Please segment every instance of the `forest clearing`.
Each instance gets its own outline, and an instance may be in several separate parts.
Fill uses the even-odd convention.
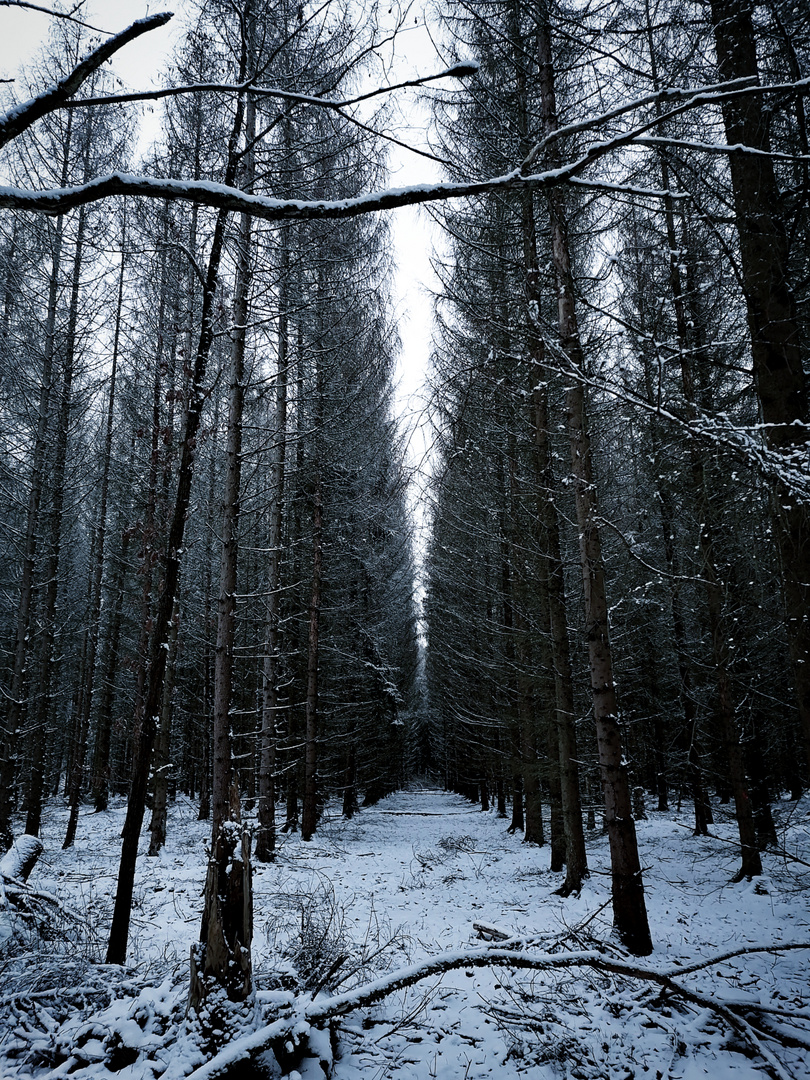
[[[224,1071],[204,1069],[196,1028],[186,1017],[189,949],[199,932],[208,826],[182,796],[171,808],[166,845],[158,857],[139,859],[129,965],[121,970],[102,964],[122,813],[120,799],[106,813],[82,815],[74,849],[59,851],[65,808],[49,805],[43,833],[46,848],[28,884],[79,916],[65,916],[55,940],[37,939],[0,914],[3,935],[13,929],[18,948],[6,953],[0,1008],[0,1076],[97,1080],[226,1076],[247,1076],[240,1055],[254,1033],[279,1016],[304,1018],[305,1009],[435,958],[469,954],[471,961],[334,1019],[332,1033],[314,1037],[300,1024],[302,1057],[291,1056],[283,1075],[272,1055],[257,1056],[267,1075],[340,1080],[447,1080],[665,1077],[669,1080],[757,1080],[764,1076],[806,1078],[810,1048],[810,800],[782,801],[775,807],[781,854],[764,855],[765,873],[753,882],[729,883],[736,864],[733,821],[721,821],[707,838],[692,836],[688,807],[637,822],[649,917],[656,948],[643,962],[627,957],[611,929],[607,839],[599,830],[586,834],[591,874],[578,898],[554,895],[563,877],[548,871],[548,852],[507,833],[507,822],[450,792],[416,788],[396,793],[347,822],[330,806],[315,841],[304,844],[296,833],[285,838],[273,865],[257,866],[254,881],[254,971],[257,998],[212,1062]],[[546,971],[472,964],[487,948],[536,955],[588,954],[666,974],[707,1001],[687,1001],[647,980],[582,966]],[[780,952],[780,947],[801,942],[806,948]]]

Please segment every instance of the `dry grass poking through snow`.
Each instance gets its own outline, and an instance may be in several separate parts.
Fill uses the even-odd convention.
[[[66,813],[52,805],[44,829],[45,852],[29,883],[41,906],[24,919],[0,910],[0,1078],[70,1076],[90,1080],[221,1075],[248,1050],[265,1075],[282,1075],[276,1060],[257,1049],[272,1038],[288,1074],[320,1080],[329,1069],[337,1080],[448,1080],[659,1077],[752,1080],[766,1075],[797,1080],[810,1076],[810,949],[776,949],[810,941],[810,800],[776,806],[783,853],[765,856],[765,875],[753,883],[729,884],[737,865],[731,823],[719,824],[709,839],[691,836],[689,807],[638,823],[655,952],[638,965],[623,953],[610,932],[607,842],[598,832],[587,838],[592,875],[580,896],[563,900],[553,894],[561,879],[547,871],[548,853],[506,834],[506,822],[440,790],[415,790],[396,794],[348,822],[328,813],[312,843],[286,837],[275,865],[256,867],[254,961],[258,991],[254,1009],[235,1020],[222,1058],[206,1066],[194,1026],[184,1019],[189,946],[197,937],[207,826],[185,800],[172,807],[168,846],[158,859],[140,858],[129,968],[125,971],[100,964],[111,907],[123,806],[82,817],[75,851],[60,851]],[[243,1063],[231,1075],[247,1076]]]

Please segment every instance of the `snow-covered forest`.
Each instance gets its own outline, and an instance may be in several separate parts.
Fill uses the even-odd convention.
[[[810,415],[810,12],[806,0],[443,0],[423,9],[335,1],[195,0],[111,34],[85,5],[54,12],[37,57],[5,85],[0,124],[0,666],[0,1077],[459,1077],[805,1077],[810,1051]],[[435,278],[421,318],[435,326],[422,395],[429,452],[416,455],[395,394],[400,335],[392,214],[418,203],[433,222]],[[115,62],[170,21],[178,24],[165,68],[125,84]],[[434,44],[417,77],[402,77],[398,54],[415,19]],[[426,161],[424,183],[394,187],[389,168],[408,153]]]

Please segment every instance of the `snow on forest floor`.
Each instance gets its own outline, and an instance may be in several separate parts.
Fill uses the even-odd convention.
[[[630,961],[611,934],[607,839],[599,832],[588,833],[589,879],[580,896],[566,899],[553,895],[563,876],[548,872],[548,850],[525,845],[506,831],[506,821],[444,791],[416,789],[396,793],[347,822],[328,810],[312,843],[284,836],[275,864],[254,867],[254,967],[258,992],[254,1028],[282,1004],[339,993],[441,953],[487,949],[474,924],[497,929],[517,952],[558,953],[597,950],[609,959]],[[450,1080],[654,1077],[658,1079],[810,1077],[810,950],[749,952],[678,979],[709,1004],[663,995],[656,984],[583,966],[547,972],[463,965],[346,1014],[335,1029],[335,1080]],[[79,915],[79,923],[65,916],[53,942],[22,933],[0,914],[0,1078],[74,1076],[96,1080],[180,1077],[203,1062],[183,1021],[190,947],[198,935],[208,823],[196,821],[196,808],[181,796],[170,811],[168,844],[159,858],[140,857],[127,972],[102,965],[124,808],[120,803],[104,814],[83,813],[74,850],[60,850],[67,816],[60,803],[49,806],[43,831],[45,850],[28,884],[39,893],[51,894]],[[656,813],[637,824],[654,951],[637,966],[671,974],[732,950],[810,941],[810,799],[774,806],[784,856],[765,855],[765,875],[753,882],[729,883],[737,867],[732,822],[716,825],[710,838],[692,836],[689,805],[680,812]],[[295,1066],[305,1080],[325,1075],[315,1058]],[[733,1015],[712,1006],[719,1000],[735,1010]]]

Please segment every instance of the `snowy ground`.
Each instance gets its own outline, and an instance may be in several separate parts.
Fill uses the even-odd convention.
[[[728,884],[737,866],[731,824],[716,826],[710,839],[691,836],[690,807],[637,823],[655,953],[638,966],[667,973],[705,1000],[703,1004],[664,995],[656,984],[582,966],[549,972],[463,965],[345,1015],[337,1028],[333,1076],[338,1080],[467,1080],[572,1077],[749,1078],[810,1077],[810,950],[748,953],[680,977],[677,971],[737,949],[802,942],[810,945],[810,799],[776,806],[784,857],[765,856],[765,876],[752,883]],[[516,954],[589,952],[630,963],[611,934],[607,842],[597,831],[587,837],[591,876],[581,896],[564,900],[552,894],[562,878],[547,871],[548,850],[526,846],[506,832],[506,821],[436,789],[397,793],[348,822],[328,814],[312,843],[286,837],[275,865],[256,868],[254,961],[258,994],[254,1028],[318,994],[318,1002],[430,957],[488,948],[475,924],[501,931]],[[196,822],[195,807],[180,799],[171,811],[168,846],[159,859],[140,858],[128,972],[101,966],[115,879],[123,806],[81,818],[75,851],[61,852],[66,812],[53,805],[46,818],[43,855],[29,883],[37,892],[53,894],[81,916],[77,925],[66,916],[54,942],[19,934],[0,943],[0,1077],[55,1076],[145,1078],[182,1076],[203,1062],[183,1021],[189,949],[198,932],[207,824]],[[304,1080],[324,1076],[315,1058],[296,1065]],[[329,1057],[328,1039],[312,1040]]]

